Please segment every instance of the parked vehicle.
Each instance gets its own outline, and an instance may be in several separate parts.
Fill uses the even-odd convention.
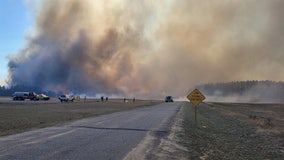
[[[39,100],[49,100],[50,98],[50,97],[44,94],[39,94],[38,98],[39,96]]]
[[[62,102],[64,101],[67,102],[71,101],[72,103],[74,101],[75,97],[71,95],[62,95],[57,98]]]
[[[171,96],[166,96],[165,98],[165,102],[173,102],[173,97]]]
[[[23,100],[27,99],[34,100],[39,100],[38,95],[34,92],[16,92],[12,95],[12,99],[15,100]]]

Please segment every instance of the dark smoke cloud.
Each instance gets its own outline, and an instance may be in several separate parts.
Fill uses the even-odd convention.
[[[284,9],[284,1],[278,0],[271,1],[263,0],[235,1],[236,0],[200,1],[183,0],[173,1],[133,1],[127,0],[123,1],[111,0],[106,1],[86,0],[82,1],[74,0],[47,0],[42,2],[41,7],[36,15],[35,33],[27,38],[27,45],[15,55],[11,56],[9,64],[9,79],[10,85],[24,84],[29,85],[36,85],[50,90],[94,94],[134,95],[144,97],[160,98],[165,95],[184,96],[189,88],[202,83],[258,79],[283,80],[284,43]]]

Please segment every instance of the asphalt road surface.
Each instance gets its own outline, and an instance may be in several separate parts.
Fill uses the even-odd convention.
[[[61,159],[75,160],[102,159],[151,159],[151,150],[158,146],[160,139],[169,134],[170,127],[174,118],[181,107],[181,103],[177,102],[172,103],[165,103],[149,107],[145,107],[129,111],[115,113],[98,117],[85,119],[78,121],[58,126],[35,130],[10,136],[0,137],[0,159],[40,160]]]

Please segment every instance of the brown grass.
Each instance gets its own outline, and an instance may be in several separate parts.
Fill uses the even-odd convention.
[[[242,103],[238,104],[228,103],[204,103],[198,106],[197,115],[197,125],[195,124],[194,117],[194,107],[189,103],[184,103],[184,113],[183,130],[179,134],[180,139],[179,144],[187,148],[187,153],[180,152],[187,159],[264,159],[284,159],[283,141],[284,133],[284,122],[283,118],[284,114],[284,104],[246,104]]]
[[[10,100],[6,98],[5,100],[1,99],[0,104],[0,136],[8,135],[22,132],[33,129],[51,126],[63,123],[68,121],[72,121],[85,118],[90,117],[121,111],[128,110],[140,107],[148,106],[157,104],[163,101],[137,100],[135,102],[129,101],[128,103],[124,103],[123,100],[118,99],[110,100],[107,102],[100,102],[100,100],[94,99],[88,99],[85,103],[84,100],[78,101],[71,103],[65,103],[67,102],[60,103],[57,99],[53,99],[49,101],[37,101],[35,102],[27,100],[28,101],[19,101],[15,102]]]

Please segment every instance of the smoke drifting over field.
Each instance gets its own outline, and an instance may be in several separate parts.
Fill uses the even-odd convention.
[[[232,0],[206,1],[175,0],[161,1],[143,0],[145,1],[115,0],[102,1],[98,0],[45,0],[41,5],[36,15],[35,32],[28,37],[26,46],[16,54],[10,57],[9,68],[9,79],[10,85],[36,85],[50,90],[94,94],[102,94],[129,95],[146,97],[161,97],[165,95],[184,96],[189,88],[201,83],[239,80],[262,79],[283,80],[284,62],[284,18],[284,1],[278,0],[271,1],[263,0],[236,1]]]
[[[221,83],[208,84],[196,86],[206,97],[206,101],[210,101],[229,102],[251,102],[264,103],[262,102],[269,103],[283,103],[284,101],[284,82],[264,81],[239,81],[235,82]]]

